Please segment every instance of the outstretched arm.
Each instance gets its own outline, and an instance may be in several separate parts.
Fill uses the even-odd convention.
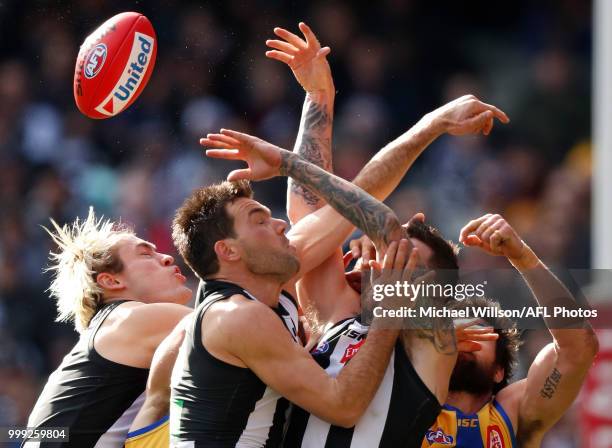
[[[222,149],[207,150],[207,156],[236,160],[245,160],[248,164],[248,168],[232,171],[228,176],[229,181],[243,179],[262,180],[281,175],[288,176],[312,190],[352,224],[363,230],[380,250],[385,250],[389,242],[398,240],[404,233],[399,221],[391,209],[362,190],[347,181],[327,172],[297,155],[252,136],[231,130],[221,130],[221,134],[209,134],[207,138],[200,141],[203,145]]]
[[[518,410],[518,436],[522,443],[539,440],[543,435],[564,413],[576,397],[598,350],[598,342],[591,326],[586,320],[579,321],[574,318],[572,328],[561,328],[568,323],[554,318],[544,318],[554,341],[540,352],[530,368],[526,379],[509,386],[499,394],[502,400],[506,394],[511,400],[514,396],[521,397],[517,400]],[[578,306],[572,295],[556,276],[547,268],[530,248],[525,244],[514,230],[501,216],[488,214],[471,222],[462,229],[459,239],[466,245],[480,248],[489,254],[506,256],[515,268],[519,271],[530,288],[539,305],[550,309],[552,314],[552,307],[557,306],[574,309]]]
[[[495,106],[481,102],[473,95],[465,95],[425,115],[416,125],[381,149],[364,167],[352,182],[378,199],[383,200],[394,190],[413,163],[429,144],[444,133],[457,136],[482,133],[487,136],[491,131],[496,117],[503,123],[509,123],[507,115]]]
[[[330,51],[329,47],[322,48],[314,34],[308,26],[302,22],[299,26],[304,39],[282,28],[275,28],[274,32],[281,40],[268,40],[265,44],[274,49],[265,53],[267,57],[281,61],[290,67],[295,77],[306,93],[299,129],[293,152],[310,162],[330,172],[332,171],[331,143],[335,90],[330,68],[326,58]],[[287,196],[287,213],[291,223],[296,223],[304,216],[325,205],[325,201],[306,187],[289,178]]]

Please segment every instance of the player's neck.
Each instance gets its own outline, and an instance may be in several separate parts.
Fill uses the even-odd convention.
[[[214,277],[215,279],[230,282],[236,284],[250,293],[259,301],[269,306],[276,307],[282,287],[282,284],[275,278],[263,275],[255,274],[245,270],[225,270],[221,269]]]
[[[475,394],[462,391],[449,391],[448,397],[446,403],[447,404],[460,410],[465,414],[470,414],[477,413],[492,397],[492,393]]]

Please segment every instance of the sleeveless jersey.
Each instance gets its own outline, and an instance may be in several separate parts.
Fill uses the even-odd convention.
[[[238,294],[252,300],[258,300],[245,290],[232,283],[207,280],[200,288],[201,296],[192,322],[187,328],[185,338],[173,371],[171,386],[170,422],[171,447],[275,447],[280,445],[289,404],[280,394],[263,383],[252,370],[231,365],[216,358],[209,353],[201,342],[201,324],[203,315],[212,304]],[[298,344],[298,314],[296,301],[284,291],[280,296],[278,306],[272,309],[280,318],[293,340]]]
[[[74,348],[65,356],[60,366],[50,376],[30,415],[27,427],[69,427],[69,442],[62,443],[52,442],[24,442],[23,446],[27,448],[34,447],[122,447],[129,428],[144,399],[144,393],[149,369],[137,368],[113,362],[101,356],[94,348],[94,337],[107,316],[118,306],[126,300],[107,303],[101,308],[92,319],[88,329],[83,332]]]
[[[394,448],[419,447],[426,430],[431,426],[441,409],[436,397],[432,394],[418,376],[406,354],[402,344],[398,341],[379,388],[365,413],[353,428],[344,428],[332,425],[296,406],[293,410],[284,445],[285,448]],[[361,323],[358,317],[352,317],[339,322],[326,332],[311,353],[316,362],[332,376],[337,376],[346,363],[356,354],[365,341],[369,328]]]
[[[168,416],[166,416],[161,419],[143,428],[128,433],[125,443],[125,448],[168,448],[169,444],[169,425]]]
[[[428,430],[422,443],[422,448],[514,448],[518,447],[511,422],[501,405],[494,399],[489,402],[479,411],[473,414],[465,414],[458,409],[445,404],[441,413],[432,427]]]

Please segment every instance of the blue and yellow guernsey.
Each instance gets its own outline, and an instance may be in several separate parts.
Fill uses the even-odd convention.
[[[426,433],[421,448],[514,448],[518,447],[512,424],[503,408],[496,400],[492,398],[478,413],[465,414],[460,410],[449,405],[444,405],[442,411],[438,416],[436,421]]]

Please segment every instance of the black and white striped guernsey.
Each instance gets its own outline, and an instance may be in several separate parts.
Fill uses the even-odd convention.
[[[238,294],[252,300],[258,300],[247,291],[233,283],[209,280],[200,285],[197,306],[192,323],[187,328],[186,335],[173,371],[171,387],[170,427],[171,447],[199,447],[223,448],[232,447],[280,447],[289,404],[286,400],[260,380],[252,370],[231,365],[214,357],[206,350],[201,341],[201,323],[203,315],[212,304]],[[278,306],[272,309],[280,318],[294,341],[298,344],[298,314],[296,301],[284,291],[280,296]]]
[[[144,399],[144,392],[149,370],[116,363],[101,356],[94,348],[94,338],[102,323],[115,308],[126,301],[113,301],[101,307],[91,321],[88,329],[82,333],[79,340],[72,350],[64,358],[57,370],[52,373],[30,415],[27,426],[40,428],[53,427],[69,427],[69,442],[62,443],[40,442],[25,442],[22,446],[27,448],[60,447],[88,448],[89,447],[118,448],[123,446],[129,428]]]
[[[441,409],[435,396],[420,379],[407,356],[401,342],[398,342],[377,392],[362,418],[353,428],[338,427],[324,421],[294,405],[283,447],[288,448],[405,448],[420,447],[425,433],[434,422]],[[340,321],[325,333],[311,354],[317,363],[330,375],[335,377],[345,365],[358,351],[365,341],[369,328],[361,323],[358,316]]]

